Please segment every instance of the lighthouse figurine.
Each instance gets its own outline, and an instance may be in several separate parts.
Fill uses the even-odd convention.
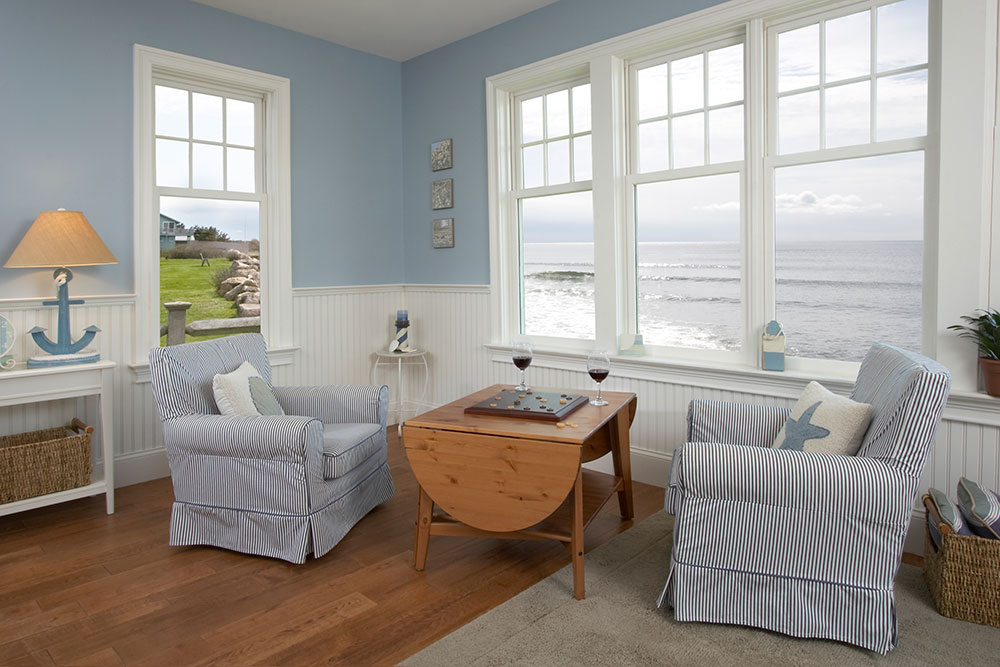
[[[410,325],[408,318],[408,310],[398,310],[395,323],[396,329],[396,333],[389,345],[389,351],[399,353],[404,353],[410,351],[408,336],[408,329]]]
[[[781,371],[785,371],[785,336],[780,323],[772,319],[766,326],[762,338],[762,366],[764,370]]]

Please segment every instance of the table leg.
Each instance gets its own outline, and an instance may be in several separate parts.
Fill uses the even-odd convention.
[[[626,519],[632,519],[634,515],[630,457],[629,419],[624,407],[615,417],[611,425],[612,452],[615,475],[622,479],[622,487],[618,493],[620,512],[621,516]]]
[[[402,396],[402,356],[397,361],[397,431],[400,438],[402,433],[401,429],[403,421],[402,410],[403,401]]]
[[[573,490],[573,507],[571,537],[571,548],[573,568],[574,594],[575,599],[580,600],[585,598],[584,553],[583,499],[582,468],[577,475]]]
[[[112,373],[111,369],[106,369],[101,372],[102,384],[102,391],[98,398],[100,417],[100,432],[102,444],[102,452],[104,460],[104,478],[106,485],[106,508],[107,514],[114,514],[114,498],[115,494],[113,432],[112,407],[113,394]]]
[[[433,502],[423,488],[419,486],[418,495],[417,520],[415,530],[414,561],[414,568],[418,571],[424,571],[429,541],[430,529]]]

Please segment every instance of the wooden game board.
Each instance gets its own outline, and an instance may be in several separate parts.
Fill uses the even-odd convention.
[[[530,390],[519,392],[512,388],[503,388],[487,399],[465,408],[466,413],[542,420],[558,422],[587,403],[589,398],[576,392],[560,392],[556,391],[538,392]]]

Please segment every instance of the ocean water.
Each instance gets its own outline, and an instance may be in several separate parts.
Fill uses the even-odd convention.
[[[776,246],[776,317],[783,326],[789,355],[859,361],[873,342],[886,342],[914,351],[920,351],[922,243],[918,241],[847,241],[786,243]],[[639,330],[647,344],[726,350],[738,350],[741,343],[739,245],[734,243],[664,243],[638,243],[637,264]],[[594,338],[593,245],[589,243],[525,243],[524,248],[524,311],[527,334]],[[756,348],[759,331],[749,337]]]

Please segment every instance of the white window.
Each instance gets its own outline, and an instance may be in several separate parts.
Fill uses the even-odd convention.
[[[188,324],[210,320],[220,323],[230,319],[260,317],[261,306],[260,230],[266,227],[266,198],[260,177],[263,152],[261,145],[263,97],[242,98],[203,86],[196,87],[168,78],[154,78],[154,168],[160,220],[170,219],[170,233],[160,240],[160,284],[159,297],[161,326],[169,323],[165,303],[183,301],[192,304],[185,313]],[[234,331],[222,329],[211,337],[230,334]],[[160,341],[164,345],[169,337],[165,332]],[[178,239],[177,226],[186,233]],[[187,341],[197,339],[188,333]]]
[[[511,204],[517,208],[519,276],[519,333],[537,337],[593,339],[595,330],[593,221],[592,198],[590,187],[592,161],[591,146],[590,83],[578,80],[522,95],[514,99],[517,187],[512,194]]]
[[[137,364],[142,365],[148,348],[158,344],[164,300],[198,301],[198,294],[169,293],[178,276],[165,274],[181,266],[154,261],[164,249],[177,248],[192,240],[218,239],[237,243],[238,249],[259,252],[260,266],[254,277],[260,291],[261,330],[275,351],[291,348],[290,311],[291,276],[289,179],[289,80],[138,45],[134,49],[135,67],[135,258],[137,305]],[[220,259],[205,267],[205,295],[218,293],[210,275],[231,264]],[[188,320],[235,316],[235,305],[229,304],[233,312],[188,314]],[[159,219],[160,237],[152,231]]]
[[[871,0],[827,9],[828,3],[801,4],[772,1],[713,9],[488,80],[494,310],[500,323],[495,341],[503,344],[520,332],[546,345],[573,349],[573,337],[615,349],[622,334],[642,334],[649,355],[759,365],[760,332],[770,319],[783,322],[792,369],[832,369],[842,362],[857,362],[873,341],[919,350],[931,320],[923,314],[924,262],[924,164],[927,145],[929,80],[928,0]],[[588,173],[573,157],[576,128],[569,122],[547,127],[549,104],[561,118],[572,115],[572,78],[587,72],[594,110],[587,140],[594,163]],[[561,66],[563,83],[540,91],[537,80],[559,81]],[[554,240],[568,242],[557,255]],[[550,234],[558,222],[564,236]]]
[[[914,351],[921,349],[922,307],[924,152],[927,132],[928,12],[927,0],[904,0],[890,3],[874,3],[833,14],[769,27],[769,107],[778,111],[770,116],[767,168],[773,179],[774,273],[774,316],[785,328],[790,356],[859,361],[873,342],[889,342]]]
[[[635,324],[646,345],[736,352],[744,346],[742,222],[744,166],[744,44],[742,39],[717,42],[630,65],[631,171],[628,181],[634,224],[629,263],[633,297],[629,299],[629,321]]]

